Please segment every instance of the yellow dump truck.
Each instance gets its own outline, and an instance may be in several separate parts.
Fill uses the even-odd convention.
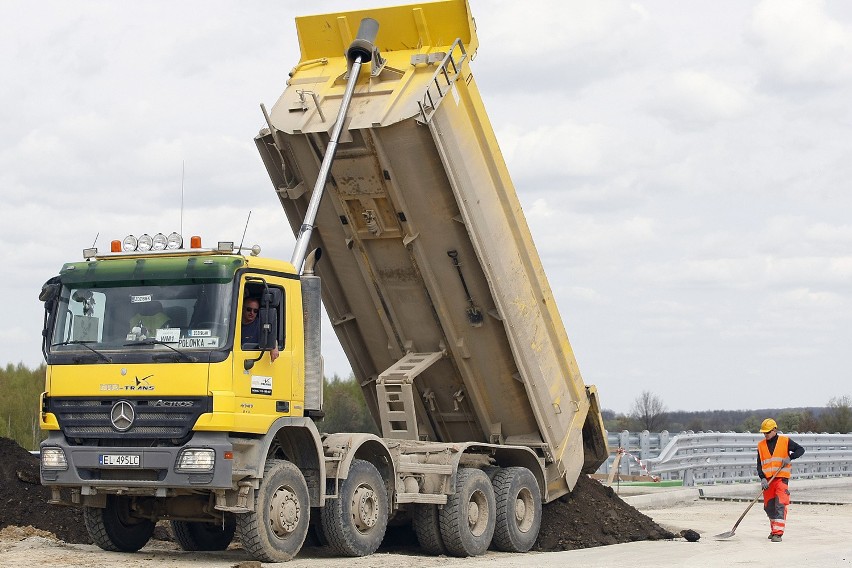
[[[460,556],[480,555],[490,546],[517,553],[530,549],[537,538],[543,504],[570,491],[581,473],[595,471],[608,455],[596,390],[584,383],[468,64],[478,48],[474,22],[465,0],[448,1],[296,18],[302,55],[276,105],[263,111],[266,124],[255,140],[297,240],[290,262],[260,257],[258,248],[224,241],[205,249],[197,236],[185,243],[179,234],[131,237],[112,242],[109,254],[87,248],[83,261],[66,263],[44,286],[46,386],[41,402],[41,427],[49,433],[41,448],[41,476],[56,503],[82,505],[87,529],[98,547],[116,551],[137,551],[150,539],[156,520],[169,519],[177,542],[186,550],[222,550],[236,537],[256,559],[273,562],[293,558],[309,531],[341,555],[360,556],[376,551],[390,519],[409,519],[424,552]],[[320,328],[322,300],[381,433],[322,433],[323,387]]]

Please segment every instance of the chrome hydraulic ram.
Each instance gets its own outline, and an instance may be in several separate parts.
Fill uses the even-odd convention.
[[[362,64],[371,62],[374,51],[374,44],[378,28],[378,22],[371,18],[364,18],[360,23],[356,39],[352,42],[347,51],[347,62],[349,66],[349,76],[335,123],[332,129],[329,141],[310,200],[305,216],[299,231],[291,261],[298,274],[302,274],[303,266],[314,224],[327,179],[334,159],[339,139]]]

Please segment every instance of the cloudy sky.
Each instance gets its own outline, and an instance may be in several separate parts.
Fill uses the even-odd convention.
[[[672,2],[470,0],[481,43],[472,67],[521,200],[586,382],[598,385],[605,406],[624,413],[644,389],[659,395],[670,409],[698,410],[823,405],[833,396],[851,394],[852,326],[852,3],[791,0]],[[248,212],[252,211],[245,242],[260,244],[265,254],[289,259],[293,238],[252,141],[263,122],[258,103],[274,103],[299,55],[293,20],[296,15],[393,4],[384,0],[304,2],[281,0],[242,2],[33,2],[0,1],[0,256],[3,315],[0,325],[0,361],[39,365],[42,308],[36,297],[43,282],[95,241],[103,250],[112,238],[181,229],[181,171],[185,166],[183,232],[203,235],[206,242],[240,240]],[[346,377],[350,370],[332,333],[326,332],[326,370]]]

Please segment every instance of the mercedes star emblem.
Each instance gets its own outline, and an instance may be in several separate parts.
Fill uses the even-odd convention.
[[[133,424],[135,419],[135,412],[131,403],[122,399],[114,404],[110,412],[110,418],[113,428],[121,432],[127,431]]]

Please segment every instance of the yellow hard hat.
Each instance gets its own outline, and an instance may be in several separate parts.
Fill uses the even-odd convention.
[[[766,418],[762,423],[760,429],[760,433],[766,433],[771,431],[777,428],[777,425],[774,419],[770,418]]]

